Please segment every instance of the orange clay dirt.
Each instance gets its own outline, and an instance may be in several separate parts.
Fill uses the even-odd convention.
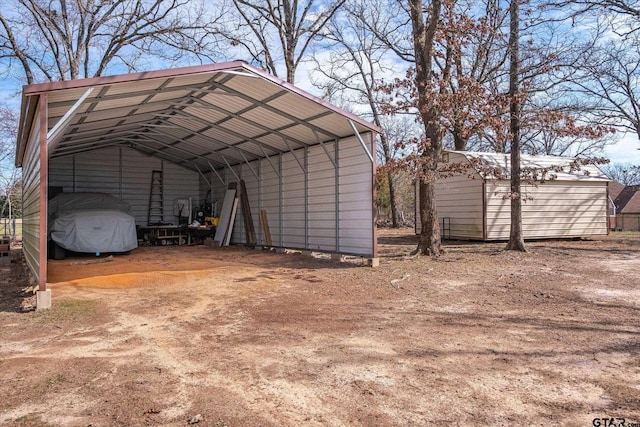
[[[235,247],[221,249],[202,246],[142,247],[105,263],[74,265],[94,259],[86,257],[49,262],[49,279],[54,307],[44,311],[27,311],[34,298],[27,292],[23,262],[0,267],[0,426],[250,426],[543,425],[592,426],[606,418],[624,418],[627,426],[640,422],[640,234],[616,234],[597,240],[531,242],[527,254],[502,252],[503,243],[483,244],[447,243],[447,253],[438,259],[408,257],[416,242],[410,230],[380,230],[380,268],[365,267],[297,254],[285,254]]]

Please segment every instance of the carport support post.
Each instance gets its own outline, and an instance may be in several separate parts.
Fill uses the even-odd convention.
[[[373,212],[372,215],[373,221],[372,228],[372,235],[373,255],[369,262],[370,267],[379,267],[378,248],[377,221],[377,212],[378,214],[377,204],[376,170],[377,166],[375,156],[371,156],[372,170],[372,187],[373,195],[372,193],[373,204],[372,208]],[[376,142],[376,137],[373,132],[369,132],[371,152],[375,154]]]
[[[40,127],[39,146],[40,175],[39,190],[40,195],[39,206],[40,213],[39,224],[39,260],[38,289],[36,293],[36,309],[38,310],[51,308],[51,290],[46,288],[47,278],[47,237],[48,199],[47,195],[48,189],[48,140],[47,136],[48,122],[48,95],[45,93],[40,96],[39,113]]]

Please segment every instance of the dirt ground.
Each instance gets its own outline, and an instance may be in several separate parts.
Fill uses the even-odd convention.
[[[599,240],[531,242],[529,254],[502,252],[503,244],[447,243],[447,253],[439,259],[407,257],[416,244],[410,230],[380,232],[381,263],[378,269],[296,254],[286,254],[235,247],[224,249],[201,246],[143,247],[105,263],[77,265],[91,258],[51,261],[48,269],[54,304],[50,310],[28,311],[30,299],[19,262],[0,268],[0,425],[15,426],[307,426],[545,425],[585,426],[608,425],[602,418],[623,418],[627,426],[640,422],[640,234],[615,234]]]

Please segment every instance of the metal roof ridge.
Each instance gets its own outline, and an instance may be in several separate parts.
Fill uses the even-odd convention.
[[[243,65],[249,65],[244,61],[238,60],[229,62],[208,64],[167,69],[154,70],[112,75],[49,82],[37,83],[23,86],[23,96],[29,96],[59,90],[80,88],[99,85],[123,83],[144,79],[164,78],[175,77],[192,74],[199,74],[243,68]]]
[[[196,74],[243,69],[252,73],[291,92],[304,97],[353,121],[377,133],[382,133],[382,129],[376,125],[367,121],[360,117],[344,110],[286,81],[242,60],[220,63],[216,63],[168,69],[155,70],[105,76],[50,82],[36,83],[23,86],[23,98],[47,92],[69,89],[76,89],[86,87],[102,85],[124,83],[147,79],[177,77],[192,74]]]

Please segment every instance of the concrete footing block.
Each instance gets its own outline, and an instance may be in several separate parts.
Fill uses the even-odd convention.
[[[368,265],[371,267],[375,267],[373,268],[379,267],[380,263],[380,259],[376,257],[377,258],[370,258],[368,261]]]
[[[36,291],[36,310],[49,309],[51,308],[51,289],[47,289],[43,291]]]
[[[331,260],[341,262],[345,261],[343,260],[345,259],[343,254],[337,253],[332,253],[331,256]]]

